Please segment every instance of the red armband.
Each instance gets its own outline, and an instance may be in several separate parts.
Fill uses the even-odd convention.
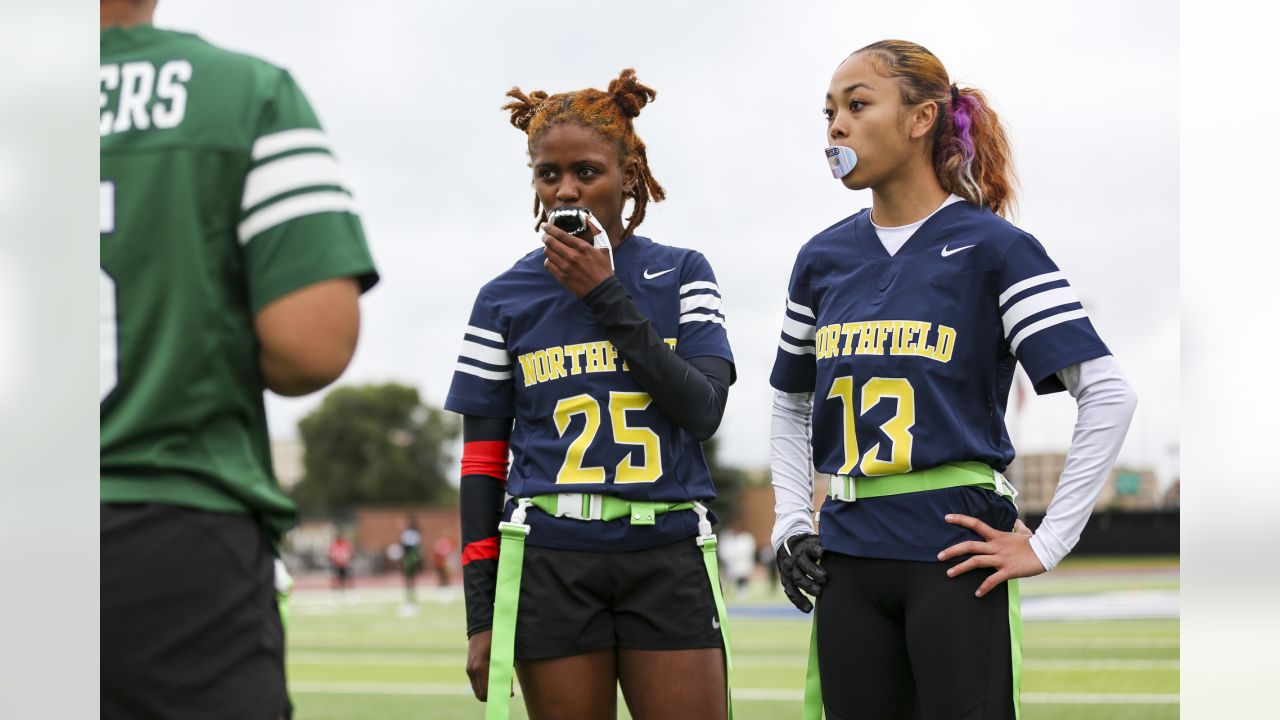
[[[464,443],[463,454],[461,462],[461,473],[463,477],[470,475],[484,475],[498,479],[505,484],[507,478],[509,461],[508,442],[504,441],[472,441]]]
[[[467,544],[464,548],[461,555],[461,564],[464,566],[474,560],[497,559],[499,556],[499,538],[495,536],[487,538]]]

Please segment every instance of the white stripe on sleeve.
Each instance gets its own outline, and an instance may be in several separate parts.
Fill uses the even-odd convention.
[[[256,211],[238,225],[238,233],[241,245],[246,244],[260,233],[282,223],[304,216],[327,212],[354,212],[354,203],[351,197],[345,193],[334,191],[321,191],[294,196],[269,205]]]
[[[1002,320],[1005,337],[1009,337],[1013,328],[1032,315],[1050,308],[1079,302],[1079,298],[1072,288],[1068,286],[1044,291],[1032,295],[1016,303],[1003,313]]]
[[[794,319],[788,316],[784,316],[782,332],[792,338],[805,341],[811,341],[815,339],[816,329],[814,325],[801,322]]]
[[[326,153],[307,153],[287,157],[267,163],[252,170],[247,176],[241,208],[247,210],[271,198],[289,191],[312,186],[342,186],[341,174],[333,156]]]
[[[505,339],[500,333],[476,327],[468,324],[465,329],[465,333],[496,342],[501,343],[505,345]]]
[[[805,346],[799,346],[788,343],[785,339],[780,339],[779,343],[779,347],[785,351],[795,355],[803,355],[807,354],[816,355],[815,347]]]
[[[513,371],[505,371],[499,372],[477,367],[463,363],[457,363],[455,367],[456,371],[465,373],[480,377],[484,379],[498,381],[507,380],[513,378]]]
[[[817,319],[812,309],[794,302],[788,297],[787,300],[787,308],[792,311],[805,316]]]
[[[722,301],[719,296],[711,294],[695,294],[681,298],[680,303],[680,313],[687,313],[701,308],[705,308],[718,311],[722,309]]]
[[[1019,293],[1030,288],[1052,282],[1066,279],[1062,272],[1056,271],[1032,277],[1018,282],[1008,288],[999,296],[998,305],[1004,305],[1010,298]]]
[[[462,356],[496,366],[512,366],[511,356],[504,350],[477,343],[472,341],[464,340],[460,352]]]
[[[711,290],[720,293],[717,283],[706,281],[696,281],[684,285],[679,288],[679,294],[683,295],[694,290]]]
[[[1011,352],[1016,353],[1021,343],[1029,337],[1040,331],[1053,326],[1076,319],[1085,318],[1087,314],[1084,309],[1076,309],[1047,317],[1024,327],[1010,342]]]
[[[699,313],[689,313],[687,314],[682,314],[679,319],[680,324],[692,322],[712,322],[725,327],[725,321],[720,317],[715,315]]]
[[[284,131],[260,137],[254,142],[251,152],[252,160],[258,160],[292,150],[306,148],[316,148],[331,150],[330,144],[322,130],[302,128]]]

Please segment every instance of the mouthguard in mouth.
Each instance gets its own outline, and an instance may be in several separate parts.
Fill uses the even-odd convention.
[[[828,146],[825,152],[834,179],[841,179],[853,171],[857,162],[857,155],[852,149],[845,146]]]

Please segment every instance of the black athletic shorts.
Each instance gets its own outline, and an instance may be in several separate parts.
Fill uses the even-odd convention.
[[[101,508],[100,669],[101,715],[102,719],[273,720],[291,715],[285,685],[283,632],[274,584],[273,551],[258,524],[249,516],[205,511],[160,504],[102,504]]]
[[[950,579],[945,570],[961,561],[923,562],[853,557],[827,550],[820,563],[830,574],[816,605],[817,639],[823,700],[829,720],[916,720],[1014,720],[1021,651],[1012,649],[1020,643],[1020,614],[1010,603],[1009,584],[1003,583],[980,599],[973,594],[992,571],[981,568]]]
[[[515,658],[532,660],[577,655],[612,647],[640,650],[676,650],[724,647],[720,624],[701,549],[692,537],[652,549],[626,552],[589,552],[526,547],[515,638]]]

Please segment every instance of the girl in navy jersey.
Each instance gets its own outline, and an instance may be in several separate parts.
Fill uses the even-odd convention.
[[[780,345],[773,373],[772,465],[777,517],[773,535],[785,592],[802,611],[814,609],[802,591],[818,598],[814,633],[821,697],[829,718],[1015,718],[1018,714],[1020,631],[1016,579],[1051,570],[1074,546],[1121,446],[1136,400],[1109,351],[1095,331],[1073,288],[1036,239],[1003,219],[1013,206],[1013,171],[1007,137],[982,92],[953,84],[939,59],[914,42],[882,41],[853,53],[835,70],[826,99],[828,155],[834,174],[849,189],[872,189],[872,206],[820,232],[801,248],[792,271]],[[1067,389],[1078,403],[1078,421],[1059,486],[1042,525],[1033,532],[1018,522],[1013,490],[1001,473],[1015,456],[1003,419],[1016,363],[1020,361],[1040,395]],[[832,479],[816,536],[811,509],[813,469]],[[806,718],[821,712],[818,697],[806,694]]]
[[[724,718],[727,710],[727,650],[707,503],[716,495],[700,444],[718,428],[734,372],[718,286],[707,260],[697,251],[665,246],[635,234],[650,200],[664,199],[632,121],[656,94],[627,69],[603,91],[590,89],[560,94],[509,92],[512,124],[527,134],[541,246],[481,288],[473,308],[446,407],[465,416],[461,500],[469,643],[467,667],[476,695],[489,703],[488,717],[506,717],[512,655],[530,717],[613,718],[618,683],[635,718]],[[547,222],[548,214],[566,207],[590,210],[590,226],[581,238]]]

